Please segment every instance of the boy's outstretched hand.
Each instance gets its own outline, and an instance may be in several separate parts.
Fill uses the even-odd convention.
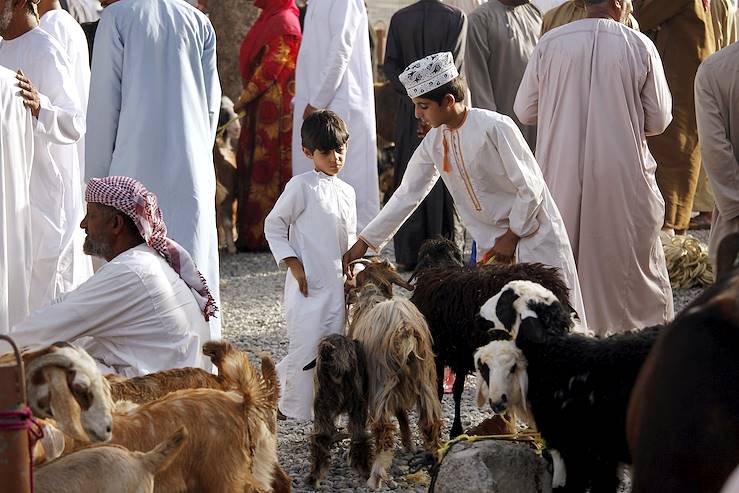
[[[351,262],[360,258],[365,254],[369,246],[360,238],[355,243],[342,257],[342,265],[344,273],[348,279],[353,279],[353,274],[352,270],[350,267]]]
[[[308,297],[308,287],[307,280],[304,269],[303,265],[297,257],[289,257],[284,259],[285,264],[287,265],[298,284],[300,292],[305,296],[303,297]]]

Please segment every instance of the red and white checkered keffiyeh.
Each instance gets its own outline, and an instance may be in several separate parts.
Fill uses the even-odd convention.
[[[167,231],[157,199],[156,195],[150,192],[137,180],[122,176],[112,176],[104,178],[91,178],[87,186],[85,200],[89,203],[97,203],[112,207],[124,213],[132,219],[146,243],[161,255],[191,289],[202,311],[206,321],[217,312],[218,308],[204,278],[195,265],[190,254],[180,245],[167,237]]]

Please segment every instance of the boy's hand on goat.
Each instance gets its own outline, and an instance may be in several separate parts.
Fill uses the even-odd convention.
[[[300,292],[306,297],[308,297],[308,287],[307,280],[304,269],[303,265],[297,257],[289,257],[283,260],[290,270],[292,275],[298,284]]]
[[[520,238],[509,229],[501,236],[497,238],[493,246],[484,256],[481,263],[486,264],[491,260],[500,263],[505,263],[509,264],[514,262],[515,252],[518,242]]]
[[[354,275],[351,265],[352,262],[362,257],[367,252],[369,245],[363,240],[360,237],[342,257],[342,265],[344,273],[348,279],[352,279]]]

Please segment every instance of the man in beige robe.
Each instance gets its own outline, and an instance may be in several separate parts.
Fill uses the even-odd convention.
[[[711,0],[710,4],[712,23],[717,51],[736,41],[735,8],[731,0]],[[700,214],[690,222],[689,229],[707,229],[711,223],[711,213],[714,208],[715,200],[705,170],[705,166],[701,166],[697,187],[694,200],[693,211]]]
[[[695,92],[697,119],[702,161],[714,192],[716,204],[714,211],[709,243],[709,251],[711,260],[715,267],[717,249],[720,242],[726,235],[739,231],[739,84],[739,44],[735,43],[705,60],[698,70],[695,81]]]
[[[547,184],[562,215],[574,253],[590,328],[599,334],[623,331],[665,322],[673,317],[672,294],[659,234],[664,214],[664,205],[655,180],[655,162],[647,147],[646,136],[661,133],[671,122],[671,98],[657,49],[647,37],[617,22],[626,18],[626,3],[615,0],[586,0],[588,18],[570,23],[543,37],[532,54],[513,108],[524,124],[538,124],[537,157]]]
[[[665,212],[664,229],[668,232],[683,233],[688,227],[700,171],[700,154],[696,124],[693,85],[695,74],[701,62],[715,51],[715,39],[710,17],[709,0],[634,0],[634,14],[639,22],[642,31],[653,40],[662,59],[673,100],[673,121],[664,133],[649,139],[649,147],[657,162],[657,180],[666,205]]]
[[[544,14],[541,31],[541,37],[547,32],[555,28],[586,17],[585,0],[568,0],[568,1],[550,10]],[[629,27],[639,31],[639,24],[630,12],[628,18],[625,24]]]

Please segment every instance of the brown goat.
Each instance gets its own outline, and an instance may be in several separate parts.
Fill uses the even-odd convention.
[[[262,375],[255,370],[244,353],[238,352],[235,358],[226,358],[222,369],[225,376],[235,382],[238,392],[228,392],[212,389],[191,389],[172,392],[157,400],[140,406],[131,404],[128,409],[114,412],[112,444],[121,445],[131,450],[148,451],[179,426],[185,425],[190,431],[190,436],[183,450],[166,470],[156,475],[155,491],[162,493],[205,491],[216,491],[225,493],[260,492],[277,491],[290,483],[277,462],[276,441],[276,406],[279,395],[279,384],[273,361],[269,356],[262,355]]]
[[[232,120],[237,116],[233,108],[233,102],[226,96],[222,97],[219,121],[219,127],[231,122],[224,132],[216,137],[213,152],[213,156],[216,181],[216,219],[219,248],[226,248],[229,253],[236,253],[234,238],[237,193],[238,187],[236,148],[235,142],[238,141],[241,127],[239,120]]]
[[[187,435],[186,429],[182,426],[176,433],[148,452],[132,452],[120,446],[94,446],[83,449],[42,466],[34,472],[34,484],[36,493],[77,493],[83,491],[93,491],[101,493],[153,493],[155,474],[169,466],[184,445]]]
[[[739,393],[736,386],[739,381],[739,360],[736,353],[739,348],[739,268],[724,274],[676,317],[659,337],[642,368],[630,397],[626,427],[627,437],[632,459],[632,492],[639,493],[662,491],[673,493],[719,493],[739,461]],[[731,256],[736,259],[736,249]]]
[[[143,376],[128,379],[115,375],[106,375],[110,384],[113,401],[125,400],[139,404],[147,403],[162,397],[169,393],[177,390],[201,388],[211,388],[225,391],[235,389],[236,384],[224,375],[223,368],[232,359],[239,358],[241,353],[231,344],[226,341],[208,341],[203,346],[203,354],[210,357],[211,361],[219,369],[219,375],[214,375],[199,368],[179,368],[167,370]]]

